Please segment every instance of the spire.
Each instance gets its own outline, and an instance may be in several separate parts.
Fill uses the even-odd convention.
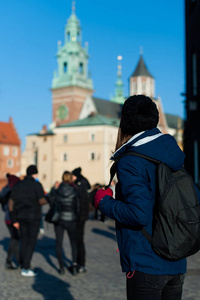
[[[75,15],[76,13],[76,1],[72,1],[72,14]]]
[[[123,104],[125,99],[124,94],[123,88],[122,75],[122,71],[121,73],[122,67],[121,65],[122,57],[120,54],[117,58],[118,62],[117,69],[117,80],[115,86],[115,96],[111,98],[111,101],[118,103]]]
[[[142,76],[147,76],[153,78],[153,77],[148,70],[143,59],[143,49],[141,50],[140,48],[140,57],[139,61],[135,70],[132,74],[131,77]]]
[[[139,61],[136,67],[136,68],[132,74],[129,78],[129,93],[130,97],[132,95],[142,94],[150,97],[154,97],[155,89],[155,84],[154,79],[150,72],[149,72],[143,59],[143,49],[144,48],[140,47],[140,56]]]

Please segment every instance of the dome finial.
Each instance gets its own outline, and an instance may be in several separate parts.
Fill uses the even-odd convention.
[[[118,62],[118,68],[117,66],[118,71],[118,75],[122,76],[121,75],[121,67],[122,69],[121,62],[122,58],[123,59],[121,55],[120,54],[117,58]]]
[[[76,8],[76,1],[72,1],[72,14],[75,14]]]

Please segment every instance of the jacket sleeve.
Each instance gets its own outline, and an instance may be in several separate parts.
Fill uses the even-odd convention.
[[[127,156],[121,159],[118,163],[117,168],[117,172],[118,180],[121,190],[120,196],[120,200],[118,194],[116,200],[109,196],[105,196],[101,201],[99,205],[100,211],[111,218],[116,220],[123,224],[137,226],[145,226],[151,222],[153,217],[153,207],[155,196],[155,187],[153,190],[150,184],[149,175],[146,166],[146,161],[144,164],[144,159],[138,158],[131,158]]]

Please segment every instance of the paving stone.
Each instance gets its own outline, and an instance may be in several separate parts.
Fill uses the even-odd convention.
[[[71,251],[67,234],[65,234],[63,244],[64,248],[66,272],[63,276],[58,273],[58,265],[55,253],[55,237],[53,225],[45,223],[45,235],[39,234],[35,251],[32,260],[32,266],[38,274],[35,278],[21,277],[20,270],[8,271],[4,267],[9,239],[9,235],[6,226],[3,221],[4,217],[3,212],[0,212],[1,225],[0,230],[0,261],[1,265],[0,272],[0,300],[8,300],[81,300],[126,300],[125,286],[126,282],[125,274],[121,272],[119,257],[115,235],[114,223],[111,219],[104,223],[93,220],[86,221],[85,234],[86,253],[87,261],[86,265],[88,269],[87,273],[79,275],[75,277],[68,272],[67,268],[71,263]],[[184,287],[183,300],[200,300],[200,294],[199,282],[200,276],[200,253],[188,258],[188,271],[186,275],[185,283]]]

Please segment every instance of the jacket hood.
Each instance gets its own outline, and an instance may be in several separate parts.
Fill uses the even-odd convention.
[[[131,151],[137,152],[145,155],[160,161],[168,165],[171,169],[176,170],[180,169],[183,165],[185,156],[184,154],[178,145],[176,141],[171,135],[167,134],[162,134],[158,128],[153,129],[141,132],[133,136],[128,142],[123,145],[115,152],[111,158],[111,160],[115,160],[121,155],[126,152]]]

